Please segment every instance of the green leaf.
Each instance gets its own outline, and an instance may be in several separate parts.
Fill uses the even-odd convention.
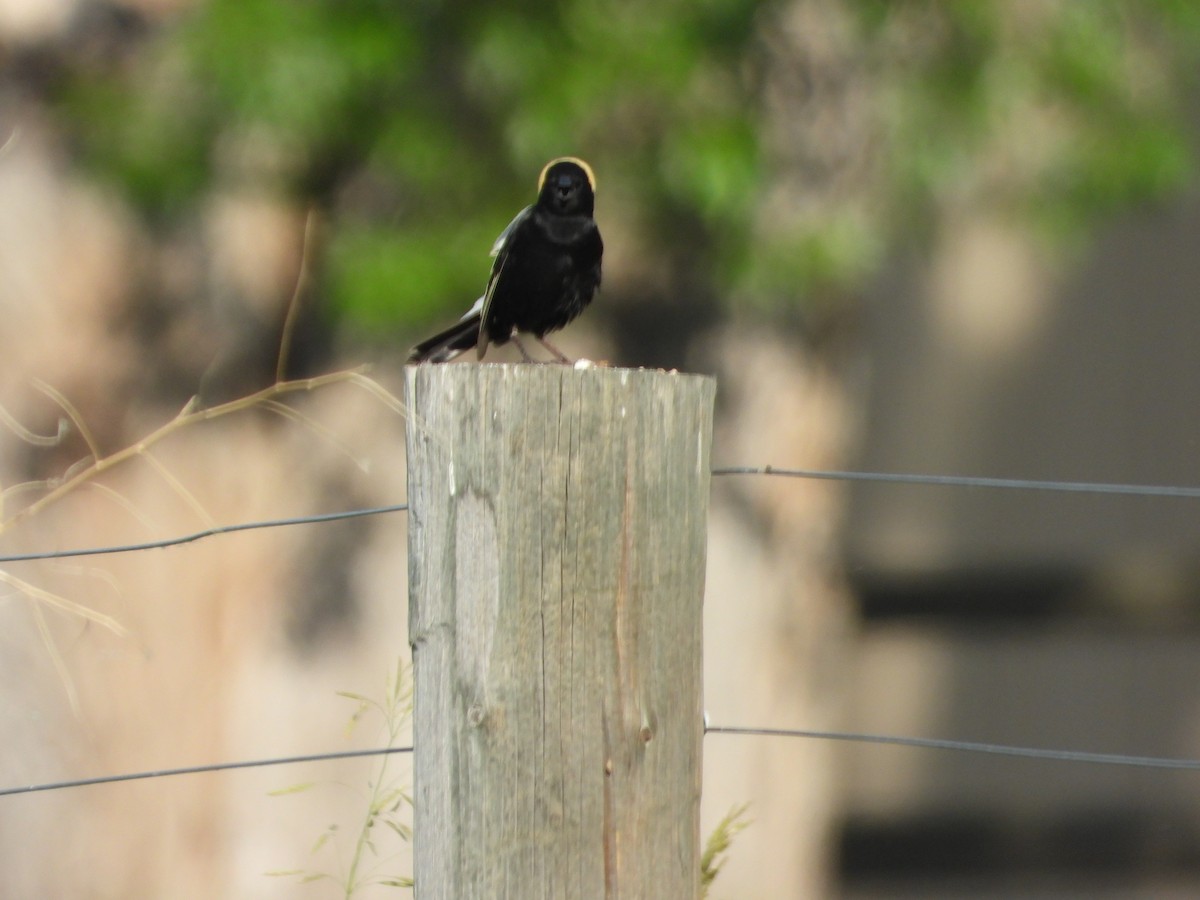
[[[378,883],[385,886],[410,889],[414,887],[414,881],[410,878],[397,876],[392,878],[381,879]]]
[[[750,820],[745,817],[749,807],[747,803],[733,806],[717,825],[708,839],[701,860],[701,897],[706,896],[709,889],[719,874],[724,862],[724,858],[732,843],[733,837],[750,825]]]

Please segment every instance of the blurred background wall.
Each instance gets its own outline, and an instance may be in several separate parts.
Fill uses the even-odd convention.
[[[553,155],[580,154],[596,168],[606,255],[602,295],[560,342],[570,355],[715,373],[720,380],[714,463],[1195,485],[1200,331],[1196,314],[1195,80],[1200,12],[1172,0],[981,0],[969,3],[851,0],[394,4],[365,0],[0,0],[0,400],[7,424],[0,442],[4,553],[139,541],[225,524],[403,501],[403,417],[376,392],[346,381],[185,429],[52,505],[12,520],[90,458],[132,445],[193,402],[198,409],[245,396],[275,381],[288,311],[286,377],[306,377],[368,363],[376,385],[398,393],[407,347],[461,313],[482,290],[492,239],[532,196],[537,171]],[[726,477],[714,480],[706,625],[706,701],[711,723],[872,732],[1200,758],[1197,517],[1193,501]],[[338,691],[380,699],[406,643],[404,515],[221,536],[170,551],[3,565],[0,785],[380,745],[384,723]],[[1190,773],[1111,769],[828,742],[710,735],[705,741],[704,830],[739,803],[751,806],[712,897],[1191,896],[1200,888],[1200,785]],[[338,897],[371,782],[404,783],[407,763],[360,760],[181,777],[0,798],[0,880],[6,897]],[[412,872],[397,835],[371,864],[381,878]],[[304,886],[271,870],[335,876]]]

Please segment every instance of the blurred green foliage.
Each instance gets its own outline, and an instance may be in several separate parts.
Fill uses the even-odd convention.
[[[442,316],[473,301],[485,279],[490,241],[532,196],[535,174],[550,157],[574,153],[590,160],[599,175],[601,225],[621,239],[632,270],[654,272],[655,291],[703,285],[717,297],[772,308],[796,307],[815,295],[851,291],[898,242],[928,239],[948,212],[983,206],[1057,239],[1079,236],[1098,216],[1182,189],[1193,178],[1194,150],[1187,105],[1200,46],[1200,16],[1191,0],[962,0],[800,0],[790,3],[743,0],[600,0],[445,2],[432,0],[205,0],[185,15],[155,23],[127,51],[79,66],[60,94],[85,158],[152,220],[184,218],[213,190],[266,191],[322,206],[332,219],[322,281],[335,306],[373,330]]]
[[[1086,3],[1046,2],[1027,4],[968,2],[941,5],[940,17],[932,16],[933,3],[914,4],[941,27],[933,51],[908,56],[909,65],[890,65],[895,76],[888,87],[890,162],[887,176],[903,206],[926,218],[930,202],[985,203],[1043,229],[1046,237],[1072,238],[1099,216],[1182,189],[1193,177],[1195,125],[1188,102],[1195,97],[1194,67],[1200,48],[1200,19],[1187,5],[1175,2],[1100,0]]]

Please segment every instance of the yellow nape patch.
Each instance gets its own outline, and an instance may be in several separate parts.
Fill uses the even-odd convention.
[[[538,192],[540,193],[544,185],[545,180],[548,173],[551,168],[558,163],[567,162],[573,163],[579,166],[584,172],[594,194],[596,190],[596,181],[594,173],[590,165],[582,159],[577,157],[566,156],[553,159],[544,166],[540,174],[538,181]]]

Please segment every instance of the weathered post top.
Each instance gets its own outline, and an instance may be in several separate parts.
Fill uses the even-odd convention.
[[[701,748],[701,627],[714,380],[705,377],[659,371],[524,365],[421,365],[406,370],[409,481],[410,633],[414,655],[415,883],[418,898],[689,898],[698,893]]]

